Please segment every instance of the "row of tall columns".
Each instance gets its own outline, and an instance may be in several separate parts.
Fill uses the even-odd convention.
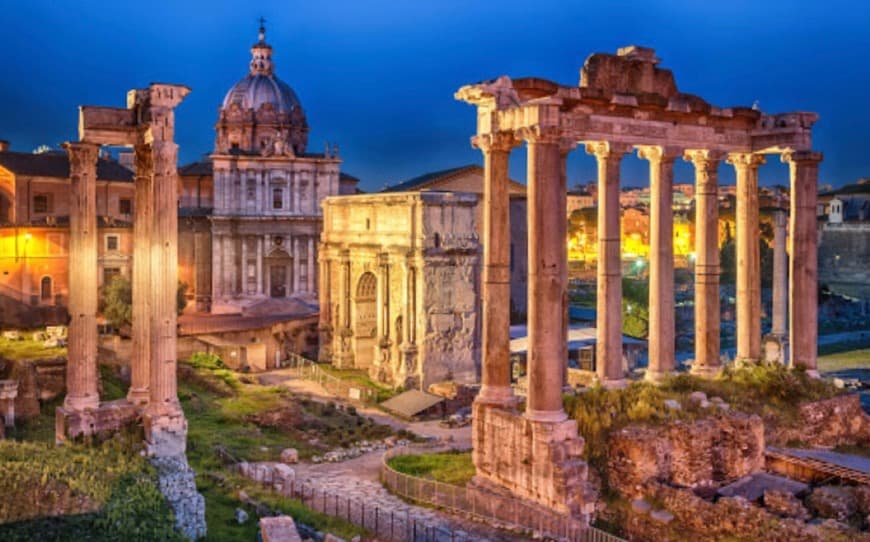
[[[226,212],[248,211],[250,204],[253,212],[258,214],[282,211],[297,214],[315,215],[319,213],[319,199],[320,183],[315,181],[300,181],[291,173],[288,179],[280,184],[267,180],[262,179],[263,173],[255,173],[253,177],[238,172],[226,171],[221,174],[222,182],[217,185],[215,207]],[[279,210],[273,207],[273,189],[282,189],[282,206]],[[248,184],[252,179],[255,183],[254,202],[249,202],[247,191]],[[303,209],[303,200],[308,201]],[[238,182],[233,178],[239,174]]]
[[[782,210],[777,210],[774,215],[773,279],[772,298],[772,318],[771,335],[781,339],[785,338],[787,330],[786,314],[788,303],[788,273],[786,247],[786,232],[788,224],[786,213]]]
[[[271,244],[271,235],[255,236],[256,245],[254,249],[256,274],[256,283],[254,292],[248,290],[248,263],[250,259],[248,244],[250,236],[242,236],[238,241],[239,247],[234,236],[226,234],[216,234],[213,239],[214,254],[212,259],[213,297],[218,299],[232,296],[237,293],[237,277],[241,278],[241,288],[238,292],[245,295],[253,294],[260,295],[267,294],[268,285],[264,277],[268,271],[264,265],[265,247]],[[290,282],[287,289],[288,295],[294,292],[315,292],[317,287],[317,276],[315,270],[315,236],[292,237],[290,250],[293,258],[293,266],[290,272]],[[242,262],[239,275],[237,275],[237,265],[233,264],[238,247]],[[301,251],[306,250],[305,279],[303,284],[302,277],[303,264],[301,262]]]
[[[96,320],[98,293],[98,280],[96,271],[97,259],[96,180],[96,173],[99,145],[86,143],[67,143],[65,147],[69,157],[71,186],[69,264],[69,309],[70,316],[67,373],[67,392],[63,407],[74,412],[99,406],[97,352],[97,324]]]

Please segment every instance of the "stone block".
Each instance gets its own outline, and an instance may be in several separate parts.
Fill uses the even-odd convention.
[[[815,489],[810,496],[808,500],[808,504],[812,510],[814,510],[818,516],[839,521],[844,522],[858,511],[858,503],[852,488],[841,486],[824,486]]]
[[[680,403],[676,400],[670,399],[664,401],[664,405],[670,409],[679,410],[682,408]]]
[[[657,522],[666,524],[671,522],[674,518],[673,514],[667,511],[663,510],[655,510],[650,513],[650,518]]]
[[[90,437],[103,438],[115,433],[122,428],[138,423],[140,419],[140,413],[137,407],[124,400],[119,400],[101,403],[98,408],[80,411],[67,409],[62,406],[56,409],[56,439],[59,444],[68,439],[72,440],[84,437]]]
[[[769,511],[781,516],[798,519],[802,521],[807,521],[810,517],[808,510],[804,507],[803,502],[791,493],[786,491],[776,490],[766,490],[763,495],[764,505]]]
[[[294,448],[287,448],[282,451],[280,455],[280,459],[283,463],[290,464],[294,464],[298,463],[299,458],[298,451]]]
[[[267,517],[261,518],[259,523],[261,536],[263,542],[301,542],[301,538],[291,516],[277,516],[275,517]]]
[[[707,401],[707,397],[705,393],[700,391],[694,391],[689,396],[689,400],[695,402],[699,403],[703,403]]]
[[[634,499],[631,503],[632,510],[637,513],[642,514],[646,514],[650,512],[652,508],[652,505],[643,499]]]

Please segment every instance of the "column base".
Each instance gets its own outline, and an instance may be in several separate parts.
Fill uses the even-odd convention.
[[[131,387],[128,392],[127,397],[127,401],[135,405],[147,405],[150,399],[150,393],[148,388],[135,388]]]
[[[68,440],[74,440],[79,438],[94,437],[98,439],[109,436],[127,425],[131,425],[138,421],[140,410],[135,406],[123,399],[100,404],[95,408],[80,410],[69,409],[65,406],[57,407],[56,412],[55,424],[56,434],[56,443],[61,444]]]
[[[522,416],[526,419],[533,422],[554,423],[558,423],[566,421],[568,417],[565,411],[562,409],[555,411],[549,411],[533,410],[528,408]]]
[[[762,342],[764,362],[770,364],[777,364],[786,365],[788,358],[788,338],[781,334],[775,334],[771,333],[763,337]]]
[[[477,404],[507,408],[514,408],[519,402],[518,398],[514,395],[512,387],[508,386],[488,386],[484,385],[473,401]]]
[[[67,395],[63,403],[63,408],[68,411],[77,411],[82,412],[86,410],[97,409],[100,405],[99,397],[97,395],[91,396],[86,396],[74,397]]]

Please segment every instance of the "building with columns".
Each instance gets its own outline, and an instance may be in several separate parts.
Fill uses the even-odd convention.
[[[203,200],[195,195],[211,187],[209,219],[211,224],[210,293],[204,294],[207,273],[197,273],[200,278],[196,294],[201,309],[210,304],[211,313],[240,313],[269,300],[281,301],[292,297],[316,300],[317,281],[316,250],[322,224],[321,203],[325,197],[341,193],[338,148],[328,145],[324,153],[307,153],[309,127],[301,104],[293,90],[276,76],[272,59],[272,47],[265,42],[265,29],[261,27],[258,41],[251,47],[250,72],[228,91],[219,109],[214,150],[207,161],[181,167],[181,177],[205,178],[205,185],[200,185],[187,194],[190,202],[202,207]]]
[[[477,130],[473,142],[483,151],[485,192],[482,387],[474,406],[473,457],[479,479],[560,511],[583,517],[592,505],[576,487],[585,484],[585,469],[576,468],[583,444],[577,441],[576,421],[569,421],[561,403],[565,361],[567,261],[565,247],[566,218],[565,209],[567,155],[581,144],[598,163],[597,374],[603,386],[624,386],[622,356],[620,196],[620,164],[624,155],[636,151],[650,166],[649,378],[655,380],[675,369],[673,210],[673,164],[680,157],[694,164],[696,174],[695,373],[713,375],[720,371],[720,329],[717,170],[722,159],[735,167],[737,178],[737,356],[747,361],[761,359],[761,308],[759,240],[758,169],[770,154],[790,164],[789,272],[789,337],[791,365],[816,372],[817,312],[816,199],[820,153],[812,151],[811,128],[819,116],[806,111],[770,115],[749,107],[716,107],[696,96],[679,92],[672,71],[660,68],[654,50],[630,45],[613,54],[595,53],[586,59],[577,85],[564,85],[538,78],[512,79],[506,76],[460,88],[455,97],[477,107]],[[510,152],[525,141],[528,158],[529,312],[528,399],[525,412],[519,414],[510,384],[509,331],[507,322],[505,269],[510,256],[507,240],[507,165]],[[526,462],[532,454],[542,461]]]

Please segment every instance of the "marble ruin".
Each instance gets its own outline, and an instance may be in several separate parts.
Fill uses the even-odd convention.
[[[566,214],[551,211],[565,208],[566,156],[581,143],[598,161],[598,239],[597,376],[604,386],[624,386],[621,350],[621,283],[619,209],[619,168],[622,157],[633,150],[650,163],[651,207],[650,297],[649,378],[654,380],[674,369],[672,193],[674,160],[681,157],[693,163],[696,173],[696,354],[693,371],[708,376],[720,370],[719,251],[717,240],[717,165],[725,159],[737,172],[738,357],[745,360],[761,360],[760,293],[757,175],[766,154],[778,154],[790,167],[791,186],[790,231],[789,340],[792,366],[816,371],[816,191],[820,153],[811,150],[811,128],[818,115],[804,111],[772,115],[747,107],[720,108],[678,90],[672,72],[659,67],[654,50],[630,45],[615,54],[593,54],[583,64],[579,85],[565,86],[539,78],[499,79],[461,87],[455,97],[477,107],[477,133],[471,141],[484,155],[485,179],[482,388],[474,406],[474,461],[479,485],[508,489],[522,497],[580,517],[589,513],[592,502],[584,490],[586,466],[580,458],[583,442],[562,407],[566,318]],[[528,155],[529,315],[529,390],[525,414],[518,413],[510,381],[507,270],[509,260],[507,170],[511,150],[525,141]]]
[[[151,84],[149,88],[128,91],[126,108],[80,107],[79,142],[65,144],[69,156],[71,185],[69,270],[70,280],[70,316],[66,398],[57,411],[56,439],[60,443],[68,439],[111,432],[141,416],[144,425],[146,453],[156,461],[162,489],[173,509],[180,529],[194,539],[205,533],[204,500],[196,491],[193,476],[185,457],[187,422],[177,396],[176,363],[177,215],[177,146],[174,142],[174,109],[190,91],[186,86],[167,84]],[[98,295],[96,265],[97,253],[95,189],[97,157],[101,145],[133,146],[135,154],[135,199],[133,289],[133,358],[131,362],[131,385],[126,400],[101,403],[98,391],[97,328],[96,316]]]
[[[320,299],[321,360],[328,360],[338,367],[364,369],[376,380],[398,387],[425,389],[432,383],[448,380],[464,383],[477,382],[480,353],[480,325],[477,305],[480,244],[475,229],[475,206],[478,198],[472,194],[426,191],[337,197],[324,199],[324,229],[319,252],[321,280]]]

